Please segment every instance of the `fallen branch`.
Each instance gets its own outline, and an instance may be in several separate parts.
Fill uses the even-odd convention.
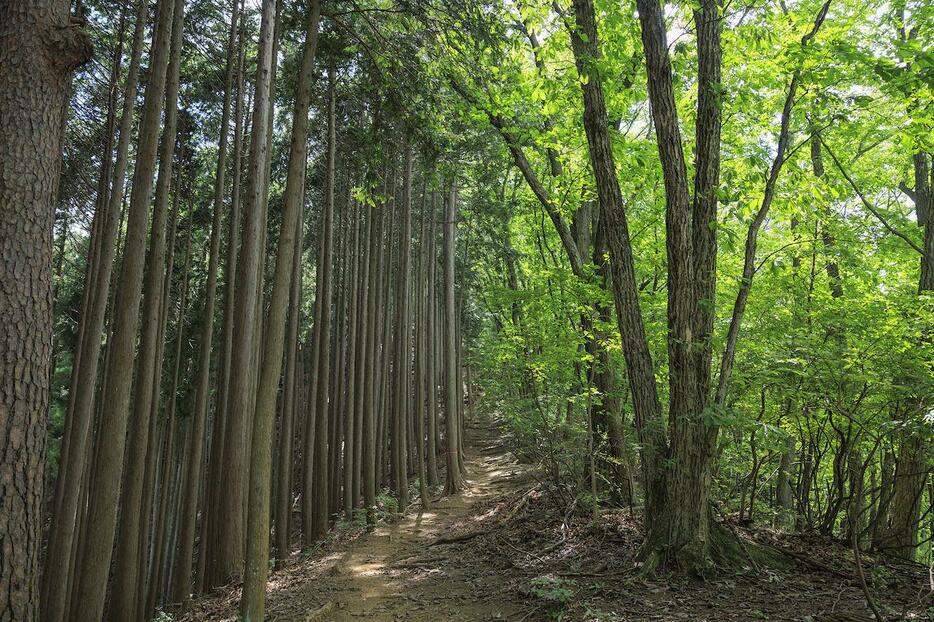
[[[467,532],[468,533],[452,536],[448,536],[439,538],[428,544],[429,547],[447,544],[459,543],[470,540],[474,538],[488,534],[489,530],[477,530],[479,531]]]
[[[534,488],[527,491],[522,497],[519,501],[509,512],[506,516],[501,522],[509,522],[513,518],[524,508],[535,489]]]

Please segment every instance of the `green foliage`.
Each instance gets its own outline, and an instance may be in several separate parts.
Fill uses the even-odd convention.
[[[577,585],[574,581],[550,575],[543,575],[534,578],[529,581],[529,590],[532,595],[556,605],[565,606],[571,601],[575,593]]]

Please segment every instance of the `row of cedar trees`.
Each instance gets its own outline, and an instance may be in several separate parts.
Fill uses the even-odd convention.
[[[404,129],[380,164],[383,186],[375,201],[356,200],[350,171],[339,171],[334,64],[328,70],[323,206],[318,220],[313,327],[304,344],[300,334],[303,262],[302,224],[311,102],[320,16],[318,0],[308,2],[305,42],[295,88],[287,174],[278,240],[266,239],[278,12],[275,0],[263,1],[251,114],[245,108],[243,0],[232,1],[206,284],[195,368],[193,415],[184,427],[175,416],[184,330],[166,344],[166,327],[176,299],[182,318],[190,301],[191,234],[183,245],[183,279],[177,292],[172,287],[181,180],[175,172],[180,60],[186,8],[184,0],[157,0],[125,230],[119,225],[150,2],[143,0],[120,23],[135,28],[127,61],[119,45],[112,60],[108,129],[87,267],[80,326],[41,590],[42,620],[148,620],[159,604],[188,602],[192,595],[244,576],[242,619],[262,620],[271,539],[276,560],[288,559],[298,527],[305,546],[322,539],[338,517],[376,519],[377,491],[388,484],[403,511],[409,503],[409,476],[417,474],[422,505],[428,505],[428,487],[440,484],[438,456],[445,455],[446,492],[463,486],[461,354],[454,284],[456,184],[446,183],[444,191],[428,191],[430,172],[419,173]],[[165,348],[174,348],[174,369],[165,388],[161,380]],[[225,278],[219,328],[215,330],[219,272]],[[264,256],[276,252],[272,280],[264,279]],[[293,501],[301,499],[301,525],[292,525]],[[122,232],[123,261],[114,261]],[[123,80],[122,107],[115,95]]]

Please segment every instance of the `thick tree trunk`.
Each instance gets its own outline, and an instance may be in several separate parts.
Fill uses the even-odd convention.
[[[39,616],[39,556],[44,475],[52,335],[52,232],[61,161],[63,120],[69,96],[70,73],[91,58],[91,47],[81,23],[70,21],[68,1],[46,0],[32,3],[7,2],[0,5],[0,206],[0,284],[0,324],[5,328],[0,343],[0,483],[0,615],[0,620],[37,620]]]

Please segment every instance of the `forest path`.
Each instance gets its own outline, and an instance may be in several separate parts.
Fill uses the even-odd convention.
[[[430,510],[422,511],[417,495],[405,515],[394,522],[382,523],[370,533],[330,545],[323,551],[312,551],[308,559],[296,560],[270,576],[267,591],[266,619],[303,622],[398,621],[466,621],[503,620],[522,616],[526,609],[506,592],[504,578],[472,557],[457,554],[458,543],[437,542],[441,538],[455,538],[483,533],[496,526],[499,503],[530,484],[525,470],[501,443],[496,428],[485,421],[468,426],[468,445],[465,455],[468,484],[465,490],[453,496],[433,497]],[[235,620],[238,588],[221,596],[200,601],[185,620]]]

